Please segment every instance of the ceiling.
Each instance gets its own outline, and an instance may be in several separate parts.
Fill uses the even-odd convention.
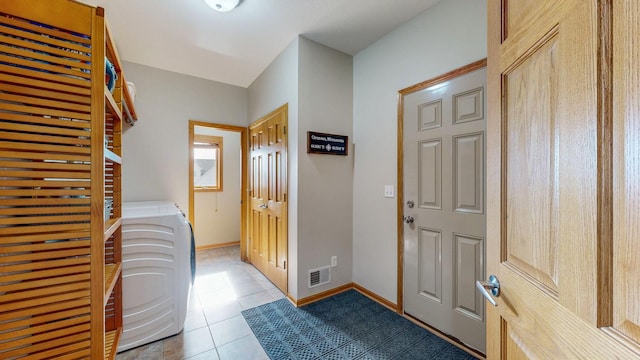
[[[225,13],[216,12],[207,6],[203,0],[80,0],[86,3],[105,8],[107,19],[122,59],[128,61],[162,69],[244,87],[248,87],[263,70],[299,35],[351,55],[355,55],[406,21],[416,16],[440,0],[243,0],[235,10]]]

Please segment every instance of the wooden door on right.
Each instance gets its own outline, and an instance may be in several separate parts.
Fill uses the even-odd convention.
[[[487,268],[501,283],[496,307],[488,305],[487,357],[491,359],[630,359],[640,357],[640,93],[640,53],[637,40],[640,36],[640,5],[637,1],[557,0],[507,0],[488,2],[489,22],[487,168]]]

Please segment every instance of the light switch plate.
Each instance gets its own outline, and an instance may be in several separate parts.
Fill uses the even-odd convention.
[[[389,198],[393,198],[395,195],[394,190],[394,186],[392,185],[385,185],[384,190],[384,197]]]

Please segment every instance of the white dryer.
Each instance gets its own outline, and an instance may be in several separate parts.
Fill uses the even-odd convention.
[[[147,202],[124,202],[122,219],[123,297],[123,331],[117,351],[124,351],[142,345],[179,333],[183,329],[194,269],[194,246],[191,228],[183,213],[172,202],[162,201],[151,201]]]

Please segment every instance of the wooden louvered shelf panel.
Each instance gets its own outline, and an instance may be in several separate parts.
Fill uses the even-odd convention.
[[[115,329],[117,330],[110,331],[105,334],[105,353],[104,360],[111,360],[115,359],[117,347],[121,333],[121,329]]]
[[[104,17],[104,10],[69,0],[0,1],[0,150],[0,322],[0,359],[91,358],[114,359],[122,328],[122,266],[121,241],[122,117],[136,115],[123,79],[122,67]],[[105,78],[105,57],[115,65],[118,79],[112,92],[107,89]],[[110,210],[104,205],[113,202]]]

